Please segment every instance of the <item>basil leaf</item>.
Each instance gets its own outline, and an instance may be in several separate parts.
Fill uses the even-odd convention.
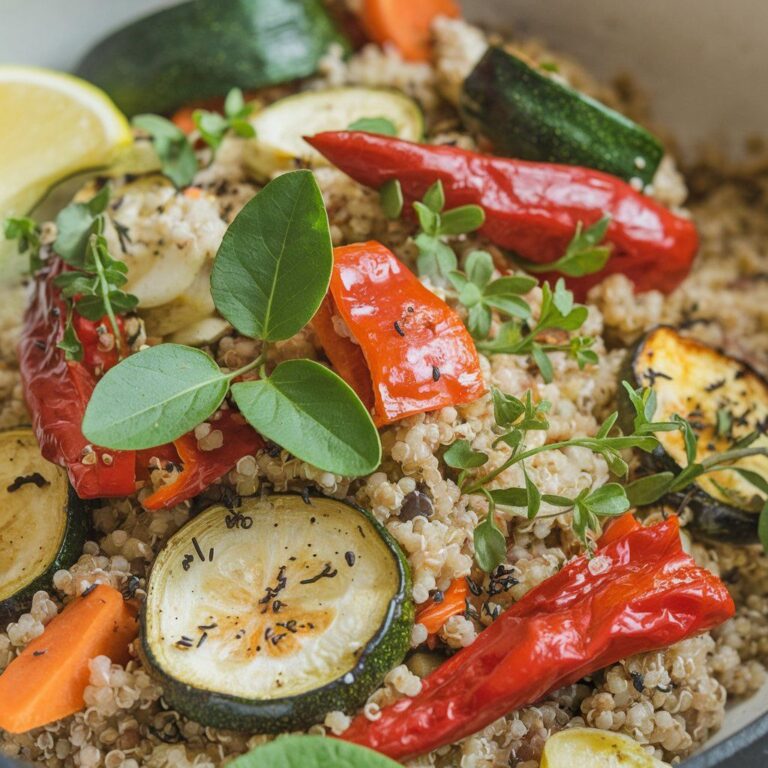
[[[487,251],[475,250],[468,254],[465,264],[466,277],[479,288],[484,288],[489,282],[493,274],[494,264],[491,256]]]
[[[480,568],[486,572],[491,572],[506,559],[507,542],[504,536],[494,523],[492,510],[490,510],[487,518],[475,528],[474,535],[475,560]]]
[[[479,206],[471,204],[462,206],[444,212],[440,215],[439,230],[439,235],[457,235],[471,232],[481,227],[485,220],[485,211]]]
[[[374,472],[381,460],[381,445],[378,433],[369,413],[352,389],[337,375],[317,362],[306,360],[288,360],[278,365],[268,379],[232,384],[232,394],[244,417],[265,437],[275,442],[298,458],[326,471],[341,475],[358,476]]]
[[[391,220],[397,220],[401,215],[404,203],[404,201],[401,184],[398,179],[390,179],[380,188],[379,192],[380,204],[386,217]]]
[[[377,134],[391,136],[397,136],[397,128],[393,122],[385,117],[363,117],[349,124],[346,130],[353,131],[362,131]]]
[[[523,402],[515,396],[507,394],[498,389],[492,388],[492,398],[494,413],[494,419],[497,425],[501,427],[507,427],[513,424],[525,411],[525,406]]]
[[[123,450],[151,448],[175,440],[202,422],[218,408],[227,394],[229,379],[209,356],[200,350],[176,344],[162,344],[131,355],[109,370],[97,384],[88,404],[82,426],[83,433],[91,443],[109,448]]]
[[[631,507],[638,507],[648,505],[655,502],[667,493],[674,478],[674,474],[670,472],[664,472],[639,478],[625,486],[625,491]]]
[[[399,764],[370,749],[340,740],[322,736],[298,735],[287,735],[261,746],[229,763],[229,768],[400,768]]]
[[[583,500],[588,509],[598,516],[615,516],[625,513],[630,507],[630,503],[627,497],[624,487],[616,483],[608,483],[593,491]]]
[[[474,450],[468,440],[460,439],[451,444],[442,457],[448,466],[458,469],[470,469],[477,468],[484,465],[488,459],[487,454]]]
[[[178,188],[187,186],[192,183],[194,176],[198,169],[197,159],[194,150],[190,144],[185,133],[172,122],[158,115],[150,114],[139,114],[132,119],[132,125],[150,136],[155,150],[161,163],[161,171]]]
[[[278,176],[245,205],[226,231],[214,262],[211,278],[211,291],[217,310],[241,333],[249,337],[272,341],[290,338],[311,320],[327,292],[333,263],[332,245],[327,215],[320,190],[311,171],[299,170]]]

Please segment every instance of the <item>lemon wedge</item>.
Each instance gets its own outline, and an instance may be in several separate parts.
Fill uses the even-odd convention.
[[[554,734],[546,741],[541,761],[541,768],[671,768],[668,764],[658,760],[646,752],[640,744],[627,735],[614,732],[590,728],[572,728]]]
[[[0,67],[0,199],[0,224],[6,216],[25,214],[39,201],[51,186],[75,173],[108,165],[132,142],[132,133],[127,120],[105,93],[85,81],[70,75],[40,68],[10,65]]]

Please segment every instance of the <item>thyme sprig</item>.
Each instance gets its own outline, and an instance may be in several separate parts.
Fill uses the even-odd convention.
[[[42,265],[40,254],[41,246],[41,229],[35,220],[29,217],[10,217],[4,220],[4,237],[9,240],[17,240],[17,246],[19,254],[29,253],[29,273],[34,274]]]

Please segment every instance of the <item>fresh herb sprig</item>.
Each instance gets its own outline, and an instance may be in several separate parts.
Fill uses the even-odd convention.
[[[199,168],[198,160],[193,147],[184,131],[168,119],[154,114],[141,114],[133,118],[132,125],[150,137],[161,164],[161,171],[178,189],[191,184]],[[238,136],[249,138],[255,136],[255,130],[247,119],[252,111],[252,106],[245,103],[241,89],[234,88],[229,91],[225,99],[223,115],[216,112],[201,109],[193,111],[193,121],[203,141],[211,147],[214,155],[227,133],[231,132]]]
[[[106,316],[110,324],[118,352],[122,354],[120,330],[116,316],[133,310],[138,304],[138,298],[121,290],[127,281],[127,268],[124,262],[111,258],[104,232],[107,221],[106,211],[110,196],[110,188],[106,185],[87,202],[71,204],[63,209],[57,217],[57,237],[52,248],[71,269],[56,276],[55,284],[62,289],[62,294],[69,302],[70,309],[64,335],[58,346],[64,350],[68,359],[81,359],[82,348],[72,323],[73,310],[86,319],[96,321]]]
[[[276,178],[247,203],[226,231],[212,268],[211,290],[216,309],[242,334],[262,341],[261,353],[255,360],[236,370],[222,370],[204,351],[176,344],[162,344],[131,355],[107,372],[95,388],[83,420],[83,433],[92,443],[115,449],[138,449],[155,447],[180,437],[213,414],[229,392],[246,420],[263,435],[298,458],[332,473],[355,476],[373,472],[381,461],[381,443],[370,415],[353,390],[331,370],[312,360],[289,360],[278,364],[270,373],[267,368],[269,346],[294,335],[310,321],[326,294],[331,276],[333,257],[329,225],[320,190],[311,172],[300,170]],[[245,375],[257,371],[258,379],[244,380]]]
[[[397,136],[397,127],[389,118],[378,116],[380,117],[363,117],[356,120],[348,125],[347,130],[354,131],[363,131],[382,135]]]
[[[36,221],[28,217],[10,217],[4,220],[4,237],[9,240],[17,240],[17,248],[20,255],[29,252],[29,273],[34,274],[42,265],[40,254],[41,246],[41,230]]]

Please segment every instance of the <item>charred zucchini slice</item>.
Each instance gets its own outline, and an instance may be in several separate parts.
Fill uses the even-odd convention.
[[[27,428],[0,432],[0,571],[0,620],[11,619],[28,608],[36,591],[50,588],[54,572],[73,564],[80,556],[85,539],[87,523],[83,505],[69,485],[65,470],[43,459],[33,432]]]
[[[690,422],[698,436],[697,461],[729,449],[734,442],[757,430],[761,435],[753,446],[768,446],[768,382],[747,364],[704,344],[683,336],[674,328],[663,326],[651,331],[641,340],[630,357],[629,378],[635,386],[652,387],[659,400],[655,420],[666,420],[678,413]],[[686,495],[688,505],[694,512],[693,528],[706,537],[736,543],[756,542],[758,514],[765,502],[755,486],[736,472],[722,471],[701,476]],[[677,471],[686,464],[684,439],[679,432],[664,432],[656,434],[662,448],[651,457],[658,469]],[[737,464],[768,478],[768,457],[750,455]]]
[[[173,536],[157,558],[151,573],[142,617],[141,654],[164,687],[165,698],[181,712],[205,725],[266,733],[302,729],[323,719],[327,711],[352,709],[362,704],[391,668],[400,662],[408,649],[413,618],[410,578],[404,556],[396,543],[369,514],[344,502],[320,497],[306,503],[301,496],[287,494],[247,500],[232,511],[217,505],[204,511]]]

